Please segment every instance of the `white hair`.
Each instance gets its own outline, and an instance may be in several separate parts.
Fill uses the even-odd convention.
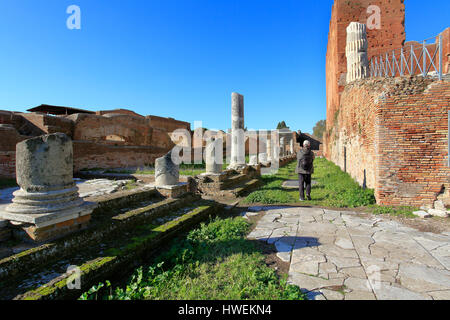
[[[306,147],[311,146],[311,144],[309,140],[305,140],[303,143],[303,146]]]

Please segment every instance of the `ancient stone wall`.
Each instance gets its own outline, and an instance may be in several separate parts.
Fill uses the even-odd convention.
[[[340,106],[336,113],[328,131],[327,157],[349,173],[361,186],[366,178],[367,187],[375,189],[377,203],[385,205],[397,205],[426,206],[430,207],[444,186],[448,198],[450,170],[447,165],[448,159],[448,112],[450,108],[450,85],[448,81],[441,82],[430,79],[420,77],[380,78],[361,80],[346,86],[342,94]]]
[[[150,146],[117,146],[100,143],[85,141],[73,141],[74,151],[74,172],[77,172],[83,169],[104,168],[119,168],[136,167],[149,166],[154,164],[156,158],[163,156],[168,150],[165,148],[161,148]]]
[[[53,116],[40,113],[18,113],[6,111],[0,111],[0,132],[2,139],[0,139],[0,177],[15,178],[15,147],[17,143],[31,137],[59,132],[64,133],[73,139],[74,149],[74,169],[76,173],[79,169],[94,168],[107,168],[134,167],[154,164],[155,159],[167,153],[174,146],[169,133],[179,128],[190,130],[190,123],[172,119],[152,116],[144,117],[130,110],[118,109],[119,110],[100,111],[95,114],[75,114],[67,116]]]
[[[405,11],[404,0],[335,0],[332,10],[332,14],[330,24],[326,62],[327,107],[327,119],[333,119],[340,102],[340,93],[344,90],[347,67],[347,63],[345,54],[346,44],[346,29],[351,22],[358,22],[366,24],[369,17],[371,17],[373,13],[367,13],[367,9],[371,6],[375,5],[380,8],[381,28],[367,28],[368,48],[368,52],[369,60],[372,55],[379,54],[391,49],[396,49],[401,47],[405,40],[404,22],[405,20]],[[329,125],[327,120],[327,127],[329,130]]]
[[[404,80],[386,93],[386,98],[380,101],[377,111],[376,128],[376,137],[379,145],[377,157],[377,179],[376,198],[380,204],[391,205],[403,205],[424,206],[430,208],[440,192],[444,191],[444,196],[447,203],[450,198],[450,169],[448,165],[448,113],[450,109],[450,82],[434,82],[428,85],[423,79],[417,86],[409,80]]]
[[[73,122],[63,116],[54,116],[38,113],[20,113],[20,115],[24,120],[24,122],[21,129],[18,129],[27,135],[32,136],[46,134],[59,133],[57,132],[63,133],[72,137],[74,128],[73,126]]]
[[[74,114],[66,117],[74,122],[74,128],[73,139],[76,140],[101,142],[122,145],[132,145],[139,146],[150,145],[151,141],[151,130],[149,121],[144,118],[130,115],[116,114],[107,114],[103,116],[88,114]]]
[[[366,170],[366,183],[369,188],[375,188],[376,184],[375,178],[376,166],[374,159],[376,154],[374,136],[375,138],[375,114],[378,98],[383,93],[383,86],[382,81],[361,80],[348,85],[345,89],[342,94],[340,107],[335,113],[328,130],[327,153],[328,158],[342,169],[347,171],[358,183],[362,185],[364,181],[364,170]]]
[[[154,128],[166,131],[166,132],[170,133],[176,130],[177,129],[185,129],[189,131],[190,131],[190,123],[173,119],[174,118],[165,118],[152,115],[148,115],[150,116],[146,116],[146,119],[149,119],[151,127]]]
[[[23,118],[15,113],[6,111],[0,111],[0,178],[10,178],[15,176],[16,150],[16,144],[26,139],[27,137],[20,134],[16,128],[20,128],[23,123]]]

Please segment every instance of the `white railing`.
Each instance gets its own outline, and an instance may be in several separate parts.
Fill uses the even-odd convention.
[[[399,76],[420,74],[424,76],[429,75],[435,71],[441,81],[442,80],[443,72],[442,33],[438,37],[425,40],[420,44],[412,44],[402,48],[390,51],[380,55],[372,57],[370,61],[370,77],[395,77]],[[430,41],[434,38],[434,42]]]

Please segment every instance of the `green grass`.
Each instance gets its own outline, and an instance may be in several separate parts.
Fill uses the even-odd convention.
[[[181,163],[179,170],[179,174],[186,176],[195,176],[206,172],[206,167],[205,163],[197,164],[187,164]],[[152,167],[141,168],[136,170],[116,169],[110,169],[105,171],[105,173],[115,174],[131,174],[150,175],[154,175],[156,170]],[[221,169],[226,170],[229,165],[225,160]],[[247,164],[249,160],[249,156],[246,156]],[[90,171],[94,171],[91,168]],[[99,170],[101,169],[96,169]]]
[[[170,249],[158,257],[152,266],[138,268],[124,287],[113,287],[109,281],[93,287],[81,296],[81,300],[101,299],[112,300],[162,300],[241,300],[245,299],[256,300],[305,300],[305,296],[297,286],[287,284],[286,278],[280,279],[274,270],[265,265],[265,258],[255,242],[245,239],[245,235],[249,232],[250,225],[245,219],[240,218],[217,219],[201,225],[198,229],[192,231],[182,240],[174,241]]]
[[[291,164],[287,166],[279,169],[276,175],[261,176],[264,183],[264,186],[248,195],[243,202],[249,204],[254,203],[273,204],[280,203],[278,204],[293,203],[297,201],[299,197],[299,192],[294,190],[294,191],[282,188],[282,184],[285,180],[297,178],[294,172],[295,165]]]
[[[418,211],[419,209],[414,207],[406,206],[400,206],[396,207],[392,206],[384,206],[372,205],[368,207],[369,211],[370,212],[376,215],[381,214],[387,214],[397,216],[402,216],[412,218],[416,217],[413,213],[414,211]]]
[[[4,189],[13,187],[17,187],[18,186],[15,179],[0,179],[0,189]]]
[[[348,207],[360,207],[375,204],[375,199],[373,190],[369,189],[363,190],[348,174],[343,172],[340,168],[324,158],[317,158],[314,162],[315,172],[311,178],[319,183],[313,186],[311,193],[312,200],[305,202],[309,205],[324,206],[341,208]],[[291,179],[298,179],[295,169],[296,163],[294,162],[281,169],[276,175],[263,177],[266,182],[265,186],[249,195],[245,200],[246,203],[262,203],[266,204],[281,203],[294,203],[298,202],[299,196],[299,191],[295,189],[288,190],[281,187],[283,181]]]
[[[374,190],[370,189],[365,190],[357,183],[352,179],[350,175],[344,172],[336,165],[324,158],[316,158],[314,162],[315,171],[312,177],[319,184],[312,186],[311,194],[312,200],[304,202],[302,204],[314,206],[332,207],[339,208],[348,208],[363,207],[366,212],[377,214],[385,214],[410,217],[414,217],[412,212],[418,210],[417,208],[404,206],[396,207],[391,207],[379,206],[375,204]],[[298,179],[295,169],[296,163],[294,162],[281,169],[276,175],[262,177],[265,183],[263,187],[248,195],[244,201],[245,203],[250,204],[258,203],[265,204],[284,204],[299,203],[299,191],[291,189],[283,189],[281,186],[284,180]]]

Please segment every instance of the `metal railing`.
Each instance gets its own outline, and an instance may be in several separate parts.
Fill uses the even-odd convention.
[[[443,59],[442,32],[438,37],[427,39],[420,44],[412,44],[402,48],[393,50],[377,56],[372,57],[370,61],[370,77],[395,77],[399,76],[420,74],[424,76],[430,75],[432,72],[436,72],[440,80],[442,80],[443,74]],[[430,42],[433,38],[434,42]]]

